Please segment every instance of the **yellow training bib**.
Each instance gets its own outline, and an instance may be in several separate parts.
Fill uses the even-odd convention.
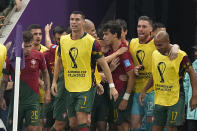
[[[130,43],[129,49],[132,56],[133,61],[135,66],[139,65],[143,65],[143,67],[139,72],[139,76],[136,77],[135,87],[134,90],[136,93],[140,93],[142,90],[146,85],[149,79],[152,74],[151,72],[152,68],[151,62],[152,60],[152,54],[156,49],[154,44],[154,40],[153,39],[149,42],[145,44],[140,44],[138,38],[134,38],[136,39],[132,39]],[[146,92],[150,92],[153,90],[151,89],[150,89]]]
[[[91,63],[91,56],[93,44],[95,40],[93,37],[88,34],[87,34],[83,37],[80,39],[76,40],[72,40],[70,34],[62,37],[61,38],[60,42],[61,50],[61,54],[62,62],[64,69],[65,84],[65,88],[70,92],[80,92],[87,91],[91,88],[92,84],[92,80]]]
[[[180,87],[179,84],[179,70],[180,64],[184,56],[186,56],[186,53],[180,50],[179,51],[178,56],[176,59],[172,60],[170,60],[168,56],[165,56],[161,54],[156,50],[153,54],[152,57],[152,71],[154,84],[155,98],[155,104],[160,105],[166,106],[170,106],[174,105],[178,102],[179,98]]]
[[[0,45],[0,84],[1,82],[2,74],[2,70],[4,66],[5,60],[6,60],[7,50],[5,46],[1,44]]]

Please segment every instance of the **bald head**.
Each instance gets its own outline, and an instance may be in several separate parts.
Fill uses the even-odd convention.
[[[84,30],[86,32],[95,38],[97,38],[96,30],[94,24],[91,20],[87,19],[85,19]]]
[[[170,48],[170,42],[168,33],[164,31],[159,31],[154,38],[154,43],[157,49],[160,53],[164,54],[168,52],[169,52]]]
[[[160,41],[170,42],[169,41],[169,36],[167,32],[165,31],[160,31],[156,34],[155,39],[156,39]]]

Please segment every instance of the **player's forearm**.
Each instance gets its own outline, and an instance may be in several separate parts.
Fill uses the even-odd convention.
[[[111,61],[119,55],[117,54],[119,53],[115,52],[114,53],[106,57],[105,58],[105,59],[107,63],[111,62]]]
[[[49,49],[52,44],[49,31],[45,31],[45,43],[47,48]]]
[[[62,62],[60,56],[55,64],[54,70],[53,83],[56,83],[58,79],[60,71],[61,71],[62,67]]]
[[[153,77],[151,76],[147,84],[143,90],[145,92],[153,86]]]
[[[48,71],[46,68],[43,72],[43,78],[44,76],[43,80],[44,78],[45,90],[50,90],[50,80],[49,76]]]
[[[108,83],[113,83],[112,75],[109,67],[107,63],[104,58],[105,57],[103,57],[99,59],[98,62],[100,65],[107,79]]]
[[[188,70],[191,70],[187,73],[189,73],[191,83],[192,89],[192,96],[197,96],[197,82],[195,73],[193,67],[192,67]]]
[[[130,71],[127,73],[129,78],[128,77],[128,82],[127,86],[126,93],[131,94],[131,93],[133,89],[135,84],[135,80],[136,78],[134,73],[132,69],[131,71]]]
[[[3,98],[5,89],[6,89],[8,82],[8,76],[7,75],[3,75],[3,77],[1,81],[0,94],[0,100]]]

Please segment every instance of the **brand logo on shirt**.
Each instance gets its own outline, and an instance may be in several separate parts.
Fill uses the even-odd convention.
[[[145,57],[145,52],[142,50],[138,50],[136,54],[137,59],[140,65],[143,65],[143,61]],[[144,70],[144,66],[142,66],[140,70]]]
[[[34,68],[35,68],[36,62],[35,58],[34,60],[33,58],[31,61],[31,67]]]
[[[78,54],[78,49],[76,47],[72,47],[69,51],[69,55],[72,61],[71,64],[72,69],[73,68],[77,68],[77,64],[76,61]]]
[[[166,67],[166,64],[163,62],[159,62],[161,63],[158,63],[157,67],[161,78],[160,82],[163,83],[164,83],[164,79],[163,75],[165,71]]]

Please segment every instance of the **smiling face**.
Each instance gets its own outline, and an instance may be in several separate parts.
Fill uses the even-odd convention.
[[[138,23],[137,29],[138,37],[140,41],[140,42],[145,43],[146,43],[149,38],[150,38],[150,34],[152,30],[152,27],[148,21],[144,20],[139,20]]]

